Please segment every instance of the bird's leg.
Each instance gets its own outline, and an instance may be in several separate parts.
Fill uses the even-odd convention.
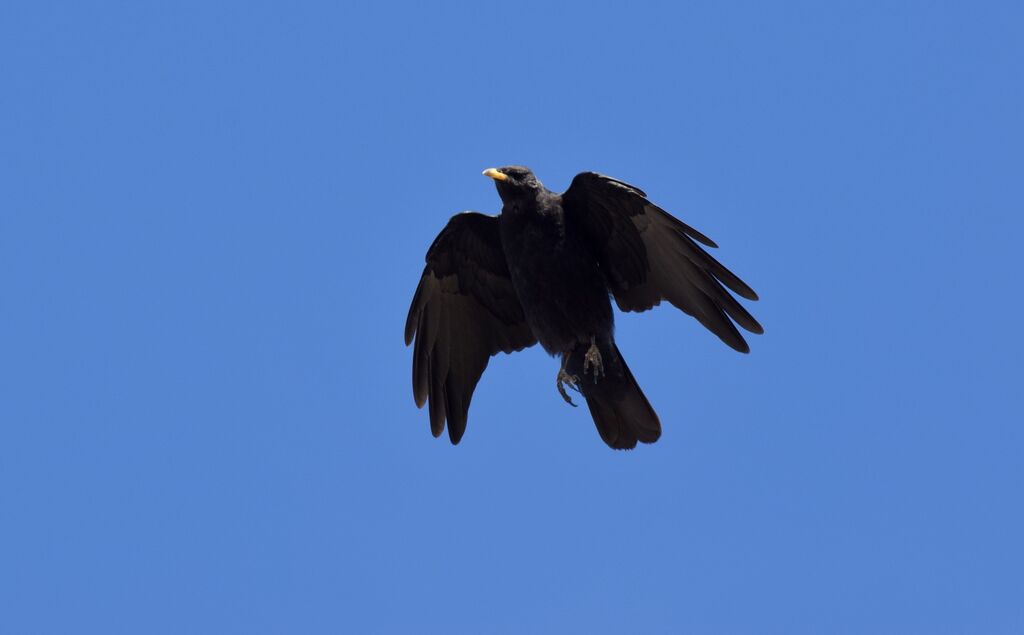
[[[568,354],[563,354],[561,367],[556,378],[556,387],[563,399],[571,406],[578,407],[573,402],[564,388],[563,384],[567,384],[573,390],[580,392],[579,379],[577,376],[568,374],[565,369],[568,358]]]
[[[590,348],[586,352],[584,360],[584,376],[592,365],[594,369],[594,383],[596,384],[599,377],[605,374],[602,357],[596,343],[596,338],[592,336]]]

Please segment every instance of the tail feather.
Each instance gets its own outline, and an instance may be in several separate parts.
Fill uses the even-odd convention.
[[[657,441],[661,433],[661,426],[657,415],[640,388],[613,341],[598,342],[605,372],[595,384],[592,367],[589,375],[583,372],[584,357],[590,344],[579,346],[570,353],[565,367],[568,373],[580,377],[581,391],[586,400],[598,432],[606,444],[615,449],[630,449],[635,447],[637,442],[650,443]]]

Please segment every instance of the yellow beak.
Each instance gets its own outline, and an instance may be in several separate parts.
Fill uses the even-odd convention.
[[[497,181],[504,181],[508,179],[508,176],[494,168],[489,168],[484,170],[482,174]]]

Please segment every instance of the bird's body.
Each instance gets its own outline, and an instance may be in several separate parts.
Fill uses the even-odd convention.
[[[613,328],[613,315],[607,289],[596,259],[582,236],[567,224],[559,195],[544,190],[535,197],[526,197],[506,203],[499,218],[501,242],[514,288],[523,308],[527,323],[543,348],[550,354],[560,355],[594,336],[611,336]]]
[[[610,295],[623,311],[644,311],[666,300],[698,320],[730,346],[744,353],[750,350],[732,322],[756,334],[764,330],[725,288],[747,299],[758,299],[749,287],[696,244],[716,247],[710,239],[649,202],[639,188],[595,173],[580,173],[563,195],[548,191],[527,168],[512,166],[483,172],[495,181],[504,206],[498,218],[467,211],[452,218],[428,250],[426,266],[410,308],[405,331],[407,345],[415,339],[413,359],[413,392],[418,406],[430,403],[431,430],[437,437],[447,422],[451,443],[458,443],[465,430],[472,393],[492,354],[513,352],[539,342],[548,353],[562,358],[556,384],[565,401],[572,403],[562,385],[566,384],[583,394],[602,439],[612,448],[626,449],[658,440],[662,431],[659,419],[631,373],[616,345]]]

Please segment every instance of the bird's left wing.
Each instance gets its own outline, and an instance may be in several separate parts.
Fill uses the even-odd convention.
[[[751,288],[704,250],[697,243],[713,248],[718,246],[707,237],[650,202],[642,190],[621,181],[592,172],[585,172],[576,176],[561,200],[567,223],[584,234],[593,247],[609,289],[623,311],[644,311],[658,304],[664,299],[695,318],[732,348],[748,353],[749,347],[734,325],[733,321],[752,333],[763,333],[763,328],[725,288],[748,300],[757,300],[757,296]]]
[[[498,218],[473,212],[454,215],[428,250],[425,267],[410,308],[405,328],[406,346],[415,341],[413,352],[413,394],[418,408],[428,401],[432,434],[437,438],[444,429],[447,418],[450,441],[456,445],[464,433],[472,394],[491,356],[521,350],[537,342],[526,322],[522,307],[512,285],[500,239]]]

